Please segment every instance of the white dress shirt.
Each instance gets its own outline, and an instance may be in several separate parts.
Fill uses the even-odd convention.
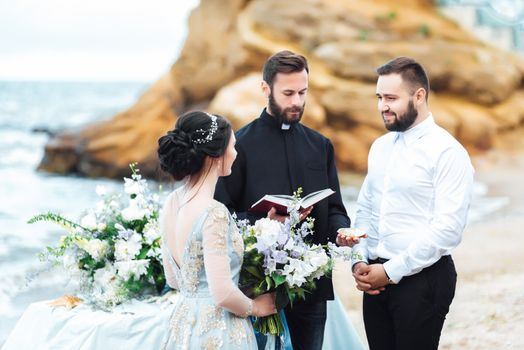
[[[414,127],[404,132],[391,132],[377,139],[372,145],[368,158],[368,172],[358,197],[356,218],[354,227],[362,229],[369,235],[355,246],[353,263],[381,258],[390,259],[384,263],[384,268],[393,283],[397,283],[405,276],[412,275],[433,264],[444,255],[448,255],[460,243],[466,222],[472,191],[474,170],[467,152],[461,144],[444,129],[436,125],[431,113],[426,119]]]

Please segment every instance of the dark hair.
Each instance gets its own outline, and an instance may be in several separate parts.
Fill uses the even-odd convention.
[[[174,130],[168,131],[167,134],[159,138],[158,143],[158,154],[160,166],[162,170],[168,173],[177,181],[181,180],[189,176],[191,182],[195,183],[199,180],[203,173],[206,157],[217,158],[221,157],[226,151],[231,135],[232,129],[231,124],[222,116],[216,115],[216,131],[212,129],[212,115],[205,112],[197,111],[183,113],[178,119]]]
[[[304,56],[296,54],[288,50],[284,50],[277,53],[268,58],[263,68],[263,79],[272,89],[275,76],[279,73],[291,73],[300,72],[305,69],[308,74],[309,70],[307,60]]]
[[[426,100],[428,99],[429,91],[429,80],[425,71],[421,65],[412,58],[404,57],[397,57],[381,66],[376,69],[377,75],[388,75],[394,73],[400,74],[403,80],[408,83],[413,90],[412,93],[417,89],[421,87],[426,90]]]

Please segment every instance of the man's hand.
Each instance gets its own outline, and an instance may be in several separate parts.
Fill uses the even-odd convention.
[[[364,292],[368,292],[371,288],[371,284],[370,284],[366,282],[362,281],[362,278],[368,274],[370,270],[369,265],[363,262],[358,262],[360,263],[356,263],[353,267],[353,276],[357,284],[356,288]]]
[[[271,219],[272,220],[276,220],[282,223],[286,222],[284,221],[290,216],[288,215],[283,215],[277,214],[276,208],[272,207],[267,214],[267,218]]]
[[[365,238],[368,236],[366,235],[359,237],[355,236],[347,235],[343,233],[338,233],[336,239],[336,244],[340,246],[347,246],[352,247],[360,242],[360,238]]]
[[[354,269],[353,275],[357,284],[357,289],[361,290],[371,295],[376,295],[383,291],[388,283],[388,279],[382,264],[376,264],[368,265],[362,262],[354,265],[353,271]]]
[[[290,215],[283,215],[277,214],[276,210],[273,206],[267,214],[267,218],[278,221],[284,223],[285,221],[289,216]],[[310,214],[313,209],[313,206],[310,206],[300,213],[300,221],[304,220]]]

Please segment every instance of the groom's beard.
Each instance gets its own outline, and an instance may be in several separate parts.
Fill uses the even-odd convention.
[[[290,107],[285,109],[281,108],[275,100],[271,91],[268,103],[271,113],[271,114],[280,124],[284,123],[288,124],[292,124],[300,122],[302,116],[304,111],[305,101],[302,107],[298,106]],[[289,116],[288,113],[294,113],[298,113],[298,116]]]

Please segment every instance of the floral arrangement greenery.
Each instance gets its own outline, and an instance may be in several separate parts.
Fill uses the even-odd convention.
[[[236,221],[243,236],[245,247],[244,258],[240,278],[240,286],[245,290],[250,290],[255,297],[268,292],[276,292],[276,305],[278,310],[282,309],[299,298],[305,299],[307,293],[316,289],[316,280],[323,276],[331,276],[334,259],[340,257],[347,259],[351,257],[351,248],[338,247],[334,244],[322,245],[306,243],[305,238],[313,233],[314,218],[307,218],[304,222],[300,222],[299,202],[302,191],[300,187],[294,194],[294,204],[290,207],[289,216],[284,223],[266,218],[259,219],[251,226],[247,220]],[[280,335],[284,330],[282,321],[278,313],[267,317],[257,318],[253,327],[258,331],[265,334]]]
[[[109,309],[131,299],[160,293],[165,284],[165,279],[161,256],[161,242],[158,223],[160,204],[158,195],[150,192],[146,181],[139,173],[135,163],[130,165],[132,173],[131,178],[124,178],[124,194],[109,194],[104,187],[98,186],[96,190],[101,199],[93,210],[88,210],[78,223],[70,220],[58,214],[52,213],[37,215],[31,218],[28,223],[47,221],[58,224],[68,232],[61,237],[57,246],[49,247],[40,255],[41,259],[63,267],[71,279],[79,282],[80,294],[89,304],[104,309]]]

